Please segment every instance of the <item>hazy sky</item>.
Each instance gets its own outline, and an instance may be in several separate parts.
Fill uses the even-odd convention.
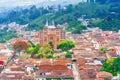
[[[65,2],[67,1],[67,4],[69,1],[69,3],[73,2],[71,3],[77,3],[83,1],[81,0],[0,0],[0,8],[5,7],[9,8],[9,7],[22,6],[26,6],[39,3],[42,2],[44,2],[41,4],[45,4],[46,2],[46,4],[50,2],[52,3],[54,2],[55,1],[60,1],[58,3],[61,1],[62,2],[66,1]],[[86,0],[84,0],[84,1],[85,1]],[[53,2],[52,2],[52,1],[53,1]]]
[[[8,7],[21,6],[27,5],[36,4],[36,3],[46,1],[44,0],[0,0],[0,7]]]

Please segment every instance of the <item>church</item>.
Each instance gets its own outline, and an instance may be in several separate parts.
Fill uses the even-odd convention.
[[[50,26],[47,21],[46,24],[43,29],[44,30],[40,30],[39,33],[39,41],[41,46],[45,46],[43,45],[50,43],[48,42],[52,42],[53,48],[56,49],[57,49],[57,46],[59,42],[66,39],[66,31],[65,30],[61,30],[60,27],[61,26],[55,26],[54,24],[54,20]]]

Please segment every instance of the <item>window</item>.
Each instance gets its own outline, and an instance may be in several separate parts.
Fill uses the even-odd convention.
[[[43,72],[41,72],[40,75],[44,76],[46,74]]]

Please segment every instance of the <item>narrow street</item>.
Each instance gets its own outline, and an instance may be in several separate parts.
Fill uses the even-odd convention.
[[[73,68],[73,74],[75,79],[73,80],[81,80],[80,77],[78,67],[76,62],[73,62],[73,66],[72,64]]]

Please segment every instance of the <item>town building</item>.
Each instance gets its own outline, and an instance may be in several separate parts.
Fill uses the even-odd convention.
[[[72,63],[71,59],[34,59],[30,58],[25,60],[15,59],[15,58],[13,59],[5,66],[4,71],[3,69],[0,75],[0,80],[54,80],[52,79],[57,80],[61,79],[66,80],[74,80],[74,76],[72,70]]]
[[[54,23],[53,21],[52,25],[48,25],[48,22],[46,22],[46,24],[43,29],[44,30],[40,30],[39,35],[39,39],[41,46],[42,46],[49,43],[50,42],[52,42],[53,48],[55,48],[56,49],[59,42],[66,39],[66,31],[60,29],[60,26],[55,27]]]

